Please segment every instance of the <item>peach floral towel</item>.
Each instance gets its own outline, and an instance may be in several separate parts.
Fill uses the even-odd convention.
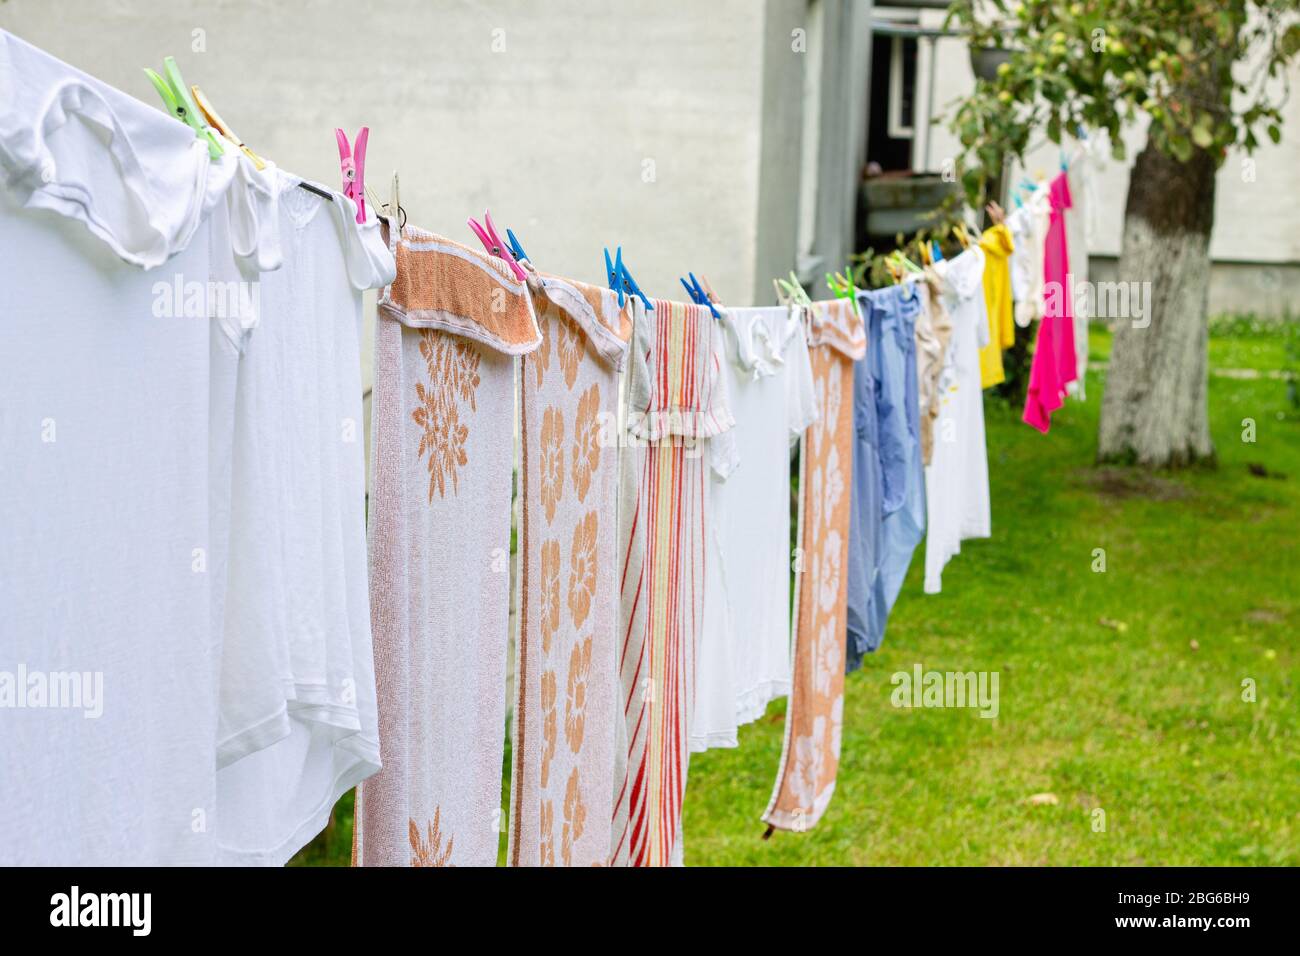
[[[853,425],[853,362],[865,355],[866,341],[862,322],[847,300],[814,304],[810,314],[809,345],[814,387],[821,415],[805,432],[801,442],[799,524],[800,572],[796,576],[792,688],[786,717],[783,750],[775,788],[762,820],[777,828],[804,832],[817,823],[833,795],[840,753],[846,642],[847,558]]]
[[[542,334],[542,346],[522,359],[520,370],[521,521],[518,541],[519,583],[516,702],[513,726],[511,815],[508,860],[511,866],[603,866],[609,861],[614,769],[614,721],[623,719],[617,671],[618,640],[617,539],[616,506],[618,449],[615,441],[619,382],[631,322],[612,291],[552,277],[534,277],[534,304]]]
[[[497,260],[409,226],[388,239],[399,267],[394,283],[381,294],[375,337],[375,381],[372,402],[372,491],[369,519],[372,624],[383,770],[358,787],[354,855],[356,864],[403,866],[496,865],[501,830],[500,785],[505,727],[515,355],[536,347],[540,340],[528,290]]]

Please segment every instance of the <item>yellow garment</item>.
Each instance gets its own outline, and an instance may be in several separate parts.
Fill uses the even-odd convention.
[[[1009,261],[1014,245],[1010,230],[1003,224],[997,224],[984,232],[979,244],[986,257],[983,279],[983,287],[989,323],[989,343],[980,350],[981,387],[987,388],[1005,381],[1001,352],[1014,344],[1014,329]]]

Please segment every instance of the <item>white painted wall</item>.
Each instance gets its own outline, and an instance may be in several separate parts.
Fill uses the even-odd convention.
[[[475,241],[464,220],[490,206],[498,226],[515,228],[539,268],[590,281],[603,280],[602,244],[621,244],[636,278],[649,294],[676,297],[679,276],[689,269],[706,275],[728,301],[747,301],[755,290],[764,6],[749,0],[713,0],[706,9],[688,0],[544,0],[207,0],[9,0],[0,4],[0,26],[149,103],[158,101],[141,70],[175,54],[187,82],[197,83],[252,148],[293,172],[334,185],[339,179],[333,127],[371,126],[367,182],[386,198],[392,169],[400,170],[403,202],[413,223],[462,241]],[[194,30],[202,30],[207,49],[194,51]]]

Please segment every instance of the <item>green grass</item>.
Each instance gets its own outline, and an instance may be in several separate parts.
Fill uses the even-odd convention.
[[[835,797],[820,824],[807,834],[777,833],[764,842],[760,823],[780,757],[784,701],[741,732],[740,747],[693,756],[685,805],[686,860],[693,865],[1300,864],[1300,548],[1300,416],[1288,406],[1282,381],[1210,378],[1210,407],[1219,468],[1155,475],[1093,466],[1102,376],[1093,372],[1087,403],[1068,402],[1045,437],[1019,422],[1019,410],[992,399],[985,401],[994,527],[991,540],[968,542],[946,568],[942,595],[922,594],[920,548],[880,649],[847,683],[842,760]],[[937,671],[997,671],[1000,676],[1000,716],[984,720],[970,710],[896,709],[890,704],[890,675],[917,665]],[[1281,340],[1266,335],[1211,339],[1212,365],[1233,368],[1280,368]],[[335,830],[300,854],[299,862],[346,864],[351,830],[351,796],[337,807]],[[1092,358],[1104,363],[1111,340],[1101,331],[1093,337]],[[1256,443],[1241,441],[1243,418],[1257,422]],[[1241,700],[1245,679],[1256,682],[1256,702]],[[1097,548],[1105,549],[1106,572],[1091,570]],[[1028,796],[1055,794],[1056,804],[1030,805]]]

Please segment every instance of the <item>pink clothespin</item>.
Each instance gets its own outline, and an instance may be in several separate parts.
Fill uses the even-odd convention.
[[[358,209],[356,223],[364,223],[366,218],[364,183],[365,156],[369,130],[368,127],[362,127],[358,132],[355,143],[355,149],[351,148],[343,130],[336,128],[336,136],[340,159],[340,166],[343,178],[343,193],[355,202]]]
[[[489,254],[505,261],[520,282],[527,282],[527,274],[514,258],[505,242],[496,231],[489,212],[485,210],[483,226],[471,217],[466,222],[480,240]]]

